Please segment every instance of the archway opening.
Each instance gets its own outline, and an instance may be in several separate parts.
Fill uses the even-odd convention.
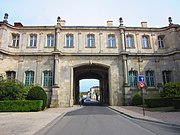
[[[74,104],[79,104],[79,99],[81,90],[80,85],[81,81],[84,80],[90,80],[88,79],[98,80],[99,82],[99,101],[104,103],[109,104],[109,71],[109,67],[97,64],[92,63],[92,64],[85,65],[79,66],[75,68],[74,69],[73,88],[73,92]],[[84,91],[87,91],[85,88]],[[83,92],[83,89],[82,90]]]

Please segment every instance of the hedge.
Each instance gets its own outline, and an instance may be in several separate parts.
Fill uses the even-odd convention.
[[[0,101],[0,112],[26,112],[35,111],[39,111],[41,110],[43,105],[43,101],[41,100],[3,100],[5,101]]]
[[[173,105],[175,109],[180,109],[180,99],[173,99]]]
[[[145,99],[145,103],[147,107],[151,108],[160,107],[164,107],[173,106],[173,98],[153,98],[151,99]]]

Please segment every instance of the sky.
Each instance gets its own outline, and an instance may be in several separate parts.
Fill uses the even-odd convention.
[[[80,92],[85,92],[89,91],[91,87],[95,86],[99,86],[99,80],[95,79],[82,79],[84,80],[80,80]]]
[[[106,26],[108,20],[113,21],[113,26],[119,26],[119,18],[122,17],[124,26],[131,27],[137,27],[141,26],[142,21],[148,21],[148,27],[163,27],[168,25],[168,17],[172,17],[173,23],[180,24],[180,0],[0,0],[0,21],[2,21],[5,13],[9,14],[8,22],[13,25],[15,21],[16,22],[21,22],[25,26],[52,26],[56,25],[57,21],[57,17],[60,16],[62,20],[65,20],[67,26]],[[99,82],[96,80],[83,80],[80,84],[81,91],[87,91],[90,87],[99,85]]]
[[[180,24],[180,13],[179,15],[180,10],[179,5],[180,7],[180,0],[0,0],[0,19],[2,22],[5,13],[9,13],[9,23],[12,24],[15,22],[22,22],[23,25],[52,26],[56,25],[57,16],[61,16],[61,19],[65,20],[67,26],[106,26],[107,21],[109,20],[113,21],[114,26],[119,26],[119,17],[122,17],[124,22],[124,26],[130,26],[137,27],[141,25],[141,21],[147,21],[149,27],[163,27],[168,25],[168,17],[171,16],[174,24]]]

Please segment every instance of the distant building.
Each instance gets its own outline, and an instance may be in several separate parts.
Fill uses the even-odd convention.
[[[170,17],[168,26],[158,28],[148,27],[147,22],[142,22],[140,27],[127,27],[123,24],[123,20],[121,17],[119,26],[113,26],[113,21],[107,21],[107,26],[66,26],[65,21],[58,17],[56,26],[24,26],[19,22],[12,25],[8,23],[8,15],[6,14],[5,18],[0,24],[0,80],[7,78],[8,79],[15,78],[27,85],[37,84],[43,87],[46,91],[48,95],[49,103],[51,107],[68,107],[78,103],[79,99],[79,81],[82,79],[98,79],[100,83],[100,99],[101,101],[111,105],[122,105],[127,104],[132,95],[141,91],[138,87],[138,75],[145,75],[146,93],[147,98],[158,94],[161,86],[168,82],[180,82],[180,28],[179,24],[173,24]]]

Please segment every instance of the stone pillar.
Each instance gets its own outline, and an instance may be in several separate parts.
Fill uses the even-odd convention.
[[[123,29],[121,29],[120,34],[121,34],[121,38],[122,42],[120,43],[122,43],[122,47],[123,51],[126,51],[126,46],[125,48],[126,44],[125,46],[124,34],[125,34]]]
[[[123,58],[124,70],[124,76],[125,82],[124,80],[125,86],[128,85],[128,71],[127,62],[127,58],[124,54]]]
[[[71,67],[70,72],[70,80],[71,78],[70,83],[70,102],[69,100],[70,104],[69,102],[70,106],[71,107],[72,107],[74,103],[73,94],[74,89],[73,88],[73,77],[74,79],[73,72],[73,67]]]
[[[59,76],[58,78],[59,74],[59,57],[56,53],[54,63],[54,84],[52,90],[52,95],[50,107],[59,107],[59,101],[58,96],[59,98],[59,85],[58,80],[59,82]]]

